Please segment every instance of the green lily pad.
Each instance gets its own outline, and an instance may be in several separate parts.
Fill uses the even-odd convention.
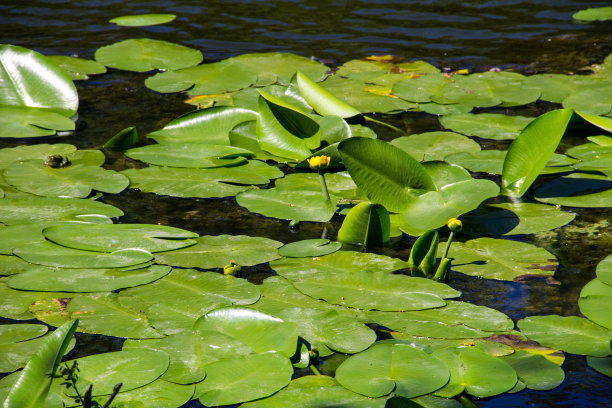
[[[78,106],[78,97],[76,88],[66,72],[50,59],[35,51],[9,44],[1,44],[0,49],[0,106],[43,108],[68,117],[76,113]],[[54,118],[55,124],[59,119]]]
[[[46,228],[58,224],[64,224],[61,222],[44,222],[46,223],[22,224],[10,225],[0,229],[0,254],[9,255],[13,254],[12,250],[23,245],[33,243],[40,243],[46,240],[42,232]],[[9,275],[27,270],[28,268],[20,264],[22,261],[18,257],[1,257],[0,268],[0,274]],[[10,271],[11,266],[15,271]]]
[[[335,204],[339,198],[332,196],[329,201],[321,191],[307,191],[281,190],[277,188],[267,190],[251,190],[243,192],[237,195],[237,203],[252,212],[275,218],[285,219],[297,221],[311,221],[326,222],[330,220],[334,214],[336,209]]]
[[[288,358],[277,352],[270,352],[219,361],[206,366],[207,378],[196,385],[195,395],[201,403],[207,406],[216,406],[236,404],[266,397],[286,386],[290,381],[293,372],[293,368]]]
[[[342,244],[338,242],[333,242],[327,239],[309,239],[293,242],[285,245],[278,250],[279,255],[287,257],[302,257],[323,256],[335,252],[341,248]]]
[[[228,307],[214,310],[199,318],[194,324],[193,329],[197,331],[205,331],[210,330],[222,333],[242,342],[250,347],[258,353],[263,353],[269,351],[276,351],[288,357],[292,356],[296,352],[297,338],[297,325],[255,310],[239,307]]]
[[[55,243],[70,248],[100,252],[112,252],[124,249],[140,249],[150,252],[156,252],[169,251],[193,245],[197,242],[187,238],[197,238],[199,234],[178,228],[160,225],[148,224],[74,224],[70,225],[60,225],[47,228],[43,231],[44,236]]]
[[[546,250],[527,243],[502,239],[484,238],[478,238],[464,243],[454,242],[449,254],[453,259],[452,270],[466,274],[490,279],[509,280],[516,280],[524,275],[552,276],[558,265],[556,258]],[[439,256],[442,250],[442,245],[439,249]]]
[[[206,375],[205,366],[213,362],[223,359],[249,355],[255,353],[253,349],[245,344],[227,335],[214,331],[203,331],[197,332],[187,331],[185,332],[171,335],[162,339],[146,340],[126,340],[122,349],[133,348],[150,348],[167,353],[170,357],[170,366],[160,379],[180,384],[192,384],[203,380]]]
[[[596,144],[594,143],[586,143],[567,149],[566,154],[576,158],[583,161],[612,157],[612,146]]]
[[[607,207],[612,199],[612,179],[608,177],[593,174],[581,173],[574,173],[569,175],[560,177],[542,185],[536,189],[534,198],[540,202],[575,207],[587,207],[592,208]]]
[[[3,176],[6,181],[17,189],[40,196],[84,198],[90,195],[92,189],[108,193],[119,193],[129,185],[128,177],[114,171],[95,166],[80,164],[72,164],[63,168],[54,168],[46,166],[42,160],[28,160],[14,163],[4,170]]]
[[[13,250],[14,254],[26,261],[35,264],[54,267],[69,268],[112,268],[125,267],[140,264],[154,259],[150,252],[138,249],[123,249],[108,253],[101,253],[68,248],[57,245],[48,241],[40,243],[27,244]]]
[[[446,156],[444,160],[449,163],[461,166],[473,172],[483,172],[491,174],[502,174],[504,161],[508,151],[496,150],[485,150],[469,153],[457,153]],[[572,167],[567,167],[577,161],[565,155],[554,153],[551,158],[543,169],[540,174],[551,174],[572,171]]]
[[[4,169],[10,166],[13,162],[35,159],[45,160],[48,155],[67,155],[73,153],[77,150],[75,146],[70,144],[61,144],[41,144],[0,149],[0,168]]]
[[[120,408],[130,408],[151,406],[164,407],[178,407],[188,403],[193,396],[195,385],[181,385],[159,379],[142,387],[125,392],[120,392],[113,401],[113,406]],[[99,398],[93,398],[102,406],[108,400],[108,396],[104,396]]]
[[[154,166],[142,169],[129,169],[121,172],[130,179],[131,187],[146,192],[153,192],[160,195],[168,195],[178,197],[200,197],[205,198],[234,196],[239,193],[249,189],[251,184],[268,184],[271,179],[281,177],[283,173],[277,168],[255,160],[252,160],[243,165],[230,168],[212,169],[171,168]],[[237,185],[228,183],[242,184]]]
[[[443,284],[422,278],[415,278],[403,275],[393,275],[391,271],[409,266],[405,262],[391,258],[369,254],[361,254],[348,252],[338,252],[318,258],[297,258],[285,259],[273,262],[270,265],[277,273],[291,281],[298,290],[317,299],[323,299],[329,303],[363,309],[372,309],[392,311],[403,310],[417,310],[443,306],[445,302],[443,298],[457,297],[460,293]]]
[[[445,364],[437,358],[420,350],[404,344],[380,344],[372,347],[366,351],[350,357],[341,364],[336,371],[336,380],[343,386],[348,389],[370,397],[381,397],[394,391],[396,395],[410,398],[429,393],[438,389],[446,384],[450,376]]]
[[[561,103],[567,96],[579,91],[598,87],[602,85],[602,81],[593,76],[579,75],[547,74],[528,75],[522,83],[527,86],[539,88],[542,92],[540,99],[546,101],[557,103]]]
[[[0,344],[5,344],[16,343],[37,338],[44,335],[49,330],[46,326],[38,324],[4,324],[0,326]]]
[[[54,61],[58,66],[66,71],[70,76],[72,80],[84,80],[89,79],[89,75],[102,74],[108,72],[105,66],[95,61],[80,58],[58,55],[52,55],[47,57]]]
[[[591,114],[584,112],[577,111],[574,113],[589,123],[602,129],[608,132],[612,132],[612,118],[606,116],[602,116]],[[592,140],[588,136],[587,139]]]
[[[434,115],[444,115],[463,114],[471,112],[473,108],[471,107],[458,104],[448,104],[426,103],[422,103],[418,105],[420,110]]]
[[[612,297],[612,287],[604,283],[598,279],[595,279],[590,282],[582,289],[578,303],[581,313],[590,320],[608,329],[612,330],[612,320],[611,315],[612,309],[611,305]]]
[[[393,140],[391,144],[395,145],[403,150],[419,161],[424,161],[443,160],[446,156],[454,153],[463,152],[470,153],[480,151],[480,145],[467,137],[451,132],[428,132],[425,133],[401,137]]]
[[[505,361],[473,348],[457,348],[453,349],[436,350],[433,354],[447,365],[451,373],[450,380],[446,386],[436,392],[435,395],[446,397],[452,397],[464,391],[470,395],[482,398],[494,396],[511,390],[517,384],[517,375],[514,369]]]
[[[603,146],[612,146],[612,136],[600,135],[596,136],[590,136],[586,139],[598,145]]]
[[[196,245],[178,250],[156,254],[156,262],[182,267],[196,267],[205,269],[220,268],[233,262],[243,266],[251,266],[280,258],[277,250],[283,243],[266,238],[243,236],[219,235],[221,236],[203,236],[196,239]]]
[[[393,85],[393,94],[398,96],[403,99],[412,102],[424,103],[431,102],[433,97],[440,94],[440,92],[446,83],[451,82],[442,74],[431,74],[402,80]]]
[[[0,201],[0,221],[6,224],[12,224],[31,223],[53,221],[86,221],[90,219],[100,220],[101,218],[114,217],[118,217],[124,215],[120,209],[107,204],[91,200],[84,200],[68,198],[5,198]]]
[[[169,358],[167,354],[161,351],[144,349],[129,349],[122,351],[93,355],[77,359],[79,371],[78,375],[77,388],[82,396],[88,384],[94,384],[93,395],[106,395],[111,394],[115,385],[120,382],[123,384],[121,388],[124,392],[144,386],[159,378],[167,369],[169,364]],[[74,390],[69,390],[68,395],[72,394]],[[71,363],[67,361],[64,365]]]
[[[103,145],[103,148],[108,150],[115,151],[122,151],[129,148],[135,147],[139,143],[138,133],[135,127],[127,127],[117,133]]]
[[[599,326],[587,319],[575,316],[569,316],[565,317],[554,315],[547,316],[530,316],[517,322],[519,328],[525,335],[543,345],[549,347],[560,349],[569,353],[578,354],[584,354],[596,357],[605,357],[612,353],[610,342],[612,338],[612,331]]]
[[[563,100],[563,108],[571,108],[584,113],[595,115],[608,115],[612,110],[612,98],[610,95],[612,92],[612,85],[608,84],[609,85],[602,84],[602,86],[595,88],[583,90],[572,94]]]
[[[245,54],[230,58],[228,61],[235,61],[248,66],[257,72],[257,85],[265,85],[275,83],[286,85],[290,83],[291,79],[296,72],[300,71],[317,82],[323,80],[329,68],[322,64],[309,58],[293,54],[287,53],[269,52],[271,53],[255,53]]]
[[[202,61],[203,57],[200,51],[180,45],[164,41],[143,38],[141,39],[132,39],[126,40],[102,47],[96,50],[95,55],[96,61],[109,67],[128,71],[145,72],[157,69],[168,70],[174,70],[194,66],[198,64]]]
[[[259,115],[255,112],[251,110],[241,108],[225,107],[212,107],[214,108],[203,109],[192,111],[180,116],[169,123],[162,129],[148,134],[147,137],[153,139],[159,143],[205,143],[225,145],[230,145],[229,133],[234,127],[240,123],[257,119]]]
[[[41,346],[47,342],[49,335],[40,337],[34,339],[10,343],[0,343],[0,372],[12,372],[25,366],[31,358],[32,356]],[[68,345],[67,352],[73,349],[76,343],[76,342],[73,338]],[[35,325],[10,325],[11,326],[35,326]],[[40,325],[36,325],[40,327],[45,327]]]
[[[257,72],[249,66],[235,61],[227,60],[213,63],[197,65],[200,61],[179,67],[169,68],[169,71],[160,73],[146,79],[145,84],[146,87],[155,91],[163,93],[169,93],[182,91],[186,91],[191,95],[197,95],[220,94],[231,91],[236,91],[248,87],[257,81]]]
[[[491,341],[486,338],[451,339],[431,338],[416,336],[400,332],[392,332],[391,334],[394,340],[407,341],[420,347],[431,347],[433,350],[438,349],[465,347],[467,346],[476,348],[488,354],[495,356],[503,356],[511,354],[515,352],[513,348],[507,345]]]
[[[366,198],[364,193],[360,192],[355,183],[347,172],[339,172],[337,173],[326,173],[324,176],[330,194],[349,200],[362,200]],[[320,177],[315,173],[293,173],[275,181],[275,187],[279,190],[310,191],[317,192],[321,192],[321,184]]]
[[[289,407],[298,408],[321,407],[348,408],[384,408],[388,398],[372,399],[348,390],[336,384],[333,378],[325,376],[307,376],[295,379],[285,388],[270,397],[263,399],[246,403],[241,406],[244,408],[278,408]]]
[[[139,14],[137,15],[130,15],[117,17],[109,20],[110,23],[114,23],[120,26],[135,27],[156,25],[163,24],[173,21],[177,16],[173,14]]]
[[[587,362],[589,366],[598,372],[611,378],[612,378],[612,357],[597,357],[587,356]]]
[[[560,385],[565,380],[565,373],[562,368],[548,360],[543,356],[529,353],[525,351],[518,351],[511,355],[503,357],[502,360],[508,363],[516,372],[520,381],[524,383],[527,388],[535,390],[544,391],[553,389]]]
[[[151,164],[161,166],[197,168],[207,168],[235,166],[246,162],[247,158],[254,155],[251,151],[231,146],[218,145],[202,143],[187,143],[183,144],[175,143],[165,143],[146,146],[128,150],[125,154],[132,159],[139,160]]]
[[[19,274],[10,279],[7,283],[9,287],[20,290],[41,291],[86,292],[108,292],[125,288],[147,284],[157,280],[169,273],[171,268],[166,266],[154,265],[144,269],[55,269],[43,267],[34,268],[28,271]]]
[[[37,301],[48,299],[58,299],[70,297],[72,294],[57,292],[33,292],[16,290],[9,288],[6,284],[7,278],[0,278],[0,316],[16,320],[27,320],[35,318],[29,310],[30,305]]]
[[[601,261],[598,265],[596,270],[597,278],[604,283],[612,287],[612,254]]]
[[[347,214],[338,233],[338,240],[342,242],[353,244],[361,244],[365,246],[383,246],[390,240],[390,219],[388,211],[382,206],[378,204],[372,204],[368,202],[362,202],[351,208]]]
[[[519,116],[509,116],[501,114],[484,113],[476,114],[465,113],[467,114],[450,115],[442,116],[439,120],[443,127],[468,136],[477,136],[482,138],[500,140],[515,139],[519,134],[534,118],[530,118]]]
[[[612,19],[612,7],[599,7],[595,8],[590,8],[579,11],[573,14],[573,18],[578,20],[589,21],[603,21]]]
[[[0,123],[1,129],[0,134],[0,138],[29,138],[56,135],[57,132],[66,131],[73,131],[75,128],[75,123],[70,119],[58,113],[39,108],[27,107],[20,107],[0,106]]]
[[[462,215],[463,227],[462,232],[473,236],[492,235],[510,235],[531,234],[555,229],[566,225],[575,219],[576,213],[562,211],[555,206],[532,203],[520,202],[514,203],[508,202],[496,204],[487,204],[472,212]]]

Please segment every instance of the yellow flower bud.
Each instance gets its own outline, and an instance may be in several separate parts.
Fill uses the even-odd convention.
[[[229,265],[224,266],[223,270],[225,275],[229,275],[233,276],[237,274],[241,270],[241,266],[232,261]]]
[[[319,170],[324,169],[328,167],[330,163],[330,157],[323,155],[319,156],[314,156],[307,159],[307,161],[311,169],[315,170]]]
[[[455,218],[451,218],[447,223],[447,227],[453,232],[457,232],[462,230],[462,223],[459,219]]]

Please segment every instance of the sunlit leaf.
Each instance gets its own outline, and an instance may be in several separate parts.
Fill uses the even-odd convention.
[[[173,21],[177,16],[173,14],[140,14],[136,15],[131,15],[116,17],[108,21],[115,24],[120,26],[135,27],[157,25],[162,24]]]

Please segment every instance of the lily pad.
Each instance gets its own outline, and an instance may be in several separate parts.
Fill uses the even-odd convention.
[[[128,71],[145,72],[157,69],[170,70],[174,70],[193,66],[198,64],[202,61],[203,57],[200,51],[180,45],[164,41],[144,38],[140,39],[132,39],[126,40],[102,47],[96,50],[95,55],[96,61],[109,67]]]
[[[599,263],[596,270],[597,278],[602,282],[607,285],[612,286],[612,255],[609,255]]]
[[[467,113],[465,114],[449,115],[443,116],[439,119],[443,127],[468,136],[476,136],[488,139],[502,140],[515,139],[519,134],[534,118],[529,118],[521,116],[509,116],[501,114],[484,113],[476,114]]]
[[[127,407],[144,407],[148,406],[167,407],[179,407],[189,402],[193,395],[195,389],[195,385],[180,385],[159,379],[147,385],[125,392],[120,392],[113,401],[113,406],[124,408]],[[106,396],[95,399],[102,406],[109,398]]]
[[[160,225],[146,224],[76,224],[72,225],[62,225],[46,228],[43,232],[44,236],[55,243],[70,248],[100,252],[112,252],[124,249],[141,249],[150,252],[156,252],[169,251],[193,245],[197,242],[187,238],[197,238],[199,234],[178,228]]]
[[[84,200],[68,198],[5,198],[0,201],[0,221],[6,224],[12,224],[31,223],[53,221],[86,221],[89,219],[97,219],[111,217],[118,217],[124,215],[120,209],[107,204],[91,200]]]
[[[573,18],[578,20],[589,21],[603,21],[612,19],[612,7],[599,7],[595,8],[590,8],[579,11],[573,14]]]
[[[612,378],[612,357],[595,357],[587,356],[587,362],[589,366],[598,372],[611,378]]]
[[[25,366],[31,358],[34,353],[44,344],[47,342],[49,335],[33,339],[24,341],[9,343],[0,343],[0,372],[12,372]],[[68,345],[67,352],[73,349],[76,343],[76,342],[73,338]],[[35,325],[18,325],[20,326],[33,326]],[[19,326],[17,325],[10,325],[13,326]],[[36,326],[45,327],[40,325]]]
[[[482,398],[494,396],[511,390],[517,384],[517,375],[514,369],[505,361],[472,348],[458,348],[434,351],[434,356],[445,362],[451,374],[449,383],[443,388],[439,390],[434,394],[445,397],[452,397],[464,391],[470,395]]]
[[[349,390],[371,397],[381,397],[394,391],[396,395],[410,398],[429,393],[438,389],[446,384],[450,376],[445,364],[437,358],[420,350],[404,344],[380,344],[372,347],[366,351],[350,357],[341,364],[336,371],[336,381]]]
[[[454,153],[463,152],[470,153],[480,151],[480,145],[467,137],[451,132],[429,132],[425,133],[401,137],[393,140],[391,143],[408,153],[418,161],[424,161],[443,160],[446,156]]]
[[[417,310],[443,306],[447,303],[442,299],[459,296],[459,292],[443,284],[422,278],[415,278],[403,275],[393,275],[390,271],[409,266],[405,262],[371,254],[360,254],[353,252],[337,252],[320,258],[293,258],[272,262],[270,266],[280,275],[290,280],[298,290],[317,299],[323,299],[329,303],[363,309],[372,309],[392,311],[403,310]]]
[[[542,185],[536,189],[534,197],[540,202],[575,207],[584,207],[595,208],[608,206],[612,199],[612,179],[604,176],[584,173],[574,173],[569,175],[560,177]]]
[[[583,90],[572,94],[563,100],[563,108],[571,108],[584,113],[594,115],[608,115],[612,110],[612,98],[610,95],[612,92],[612,84],[608,84],[602,83],[601,87]]]
[[[247,150],[231,146],[220,145],[201,143],[187,143],[183,144],[175,143],[165,143],[146,146],[128,150],[125,154],[132,159],[139,160],[154,165],[163,166],[193,168],[207,168],[235,166],[246,162],[248,157],[252,157],[253,153]]]
[[[390,240],[390,219],[389,214],[385,208],[378,204],[372,204],[368,202],[361,202],[351,209],[347,214],[338,233],[338,241],[354,244],[362,244],[365,246],[383,246]]]
[[[105,66],[95,61],[80,58],[58,55],[47,56],[48,58],[54,61],[58,66],[66,71],[70,76],[72,80],[84,80],[89,79],[89,75],[102,74],[108,72]]]
[[[67,155],[75,152],[77,149],[74,145],[68,144],[59,144],[42,144],[23,146],[16,146],[18,147],[0,149],[0,168],[4,169],[10,166],[14,162],[33,159],[45,160],[47,156],[54,155]]]
[[[35,264],[54,267],[71,268],[112,268],[125,267],[144,263],[154,258],[149,251],[134,249],[123,249],[108,253],[101,253],[68,248],[54,244],[49,241],[45,242],[29,244],[14,249],[13,253],[28,262]]]
[[[347,172],[339,172],[337,173],[325,173],[325,180],[330,194],[349,200],[362,200],[366,198],[365,194],[360,191],[350,176]],[[321,192],[321,184],[320,177],[315,173],[293,173],[275,181],[275,185],[277,189],[282,190],[306,191]]]
[[[341,248],[342,244],[338,242],[333,242],[327,239],[309,239],[293,242],[285,245],[278,250],[279,255],[287,257],[300,257],[323,256],[335,252]]]
[[[291,79],[296,72],[300,71],[317,82],[323,80],[329,68],[322,64],[309,58],[293,54],[287,53],[269,52],[271,53],[255,53],[245,54],[230,58],[228,61],[235,61],[248,66],[257,71],[257,85],[265,85],[275,83],[286,85],[290,83]]]
[[[582,314],[595,323],[612,330],[612,319],[610,314],[611,310],[610,302],[612,299],[612,286],[607,285],[599,279],[594,279],[584,286],[580,293],[580,297],[578,303]],[[602,262],[605,268],[605,260]]]
[[[480,238],[464,243],[454,242],[449,255],[453,258],[452,270],[466,274],[490,279],[509,280],[515,280],[524,275],[535,275],[552,276],[558,265],[556,258],[546,250],[527,243],[502,239],[484,238]],[[438,252],[441,253],[442,247]]]
[[[602,85],[602,81],[593,76],[581,75],[575,75],[551,74],[541,74],[531,75],[525,78],[523,82],[525,85],[539,88],[542,92],[540,99],[546,101],[557,103],[561,103],[565,98],[574,93],[579,91],[598,87]]]
[[[27,320],[35,318],[29,310],[30,305],[38,301],[46,299],[58,299],[70,297],[71,294],[59,292],[34,292],[14,290],[8,287],[5,282],[8,278],[0,278],[0,316],[11,319],[18,320]]]
[[[109,20],[110,23],[114,23],[120,26],[135,27],[156,25],[163,24],[173,21],[177,16],[173,14],[139,14],[137,15],[130,15],[117,17]]]
[[[457,153],[446,156],[444,160],[449,163],[461,166],[473,172],[483,172],[491,174],[502,174],[504,161],[508,151],[496,150],[485,150],[469,153]],[[551,158],[542,170],[540,174],[550,174],[566,172],[570,172],[574,169],[568,166],[576,162],[576,160],[564,155],[553,153]]]
[[[281,190],[277,188],[265,190],[252,190],[243,192],[237,195],[237,203],[252,212],[275,218],[285,219],[297,221],[311,221],[326,222],[330,220],[334,214],[336,209],[335,204],[339,198],[332,196],[329,201],[321,191],[307,191]]]
[[[76,88],[66,72],[50,59],[35,51],[13,45],[1,44],[0,49],[0,106],[44,108],[68,117],[76,113],[78,106],[78,97]],[[58,119],[54,117],[56,124]]]
[[[218,406],[235,404],[267,397],[284,387],[290,382],[293,371],[291,364],[288,358],[277,352],[268,352],[243,357],[223,360],[210,364],[206,366],[207,378],[196,385],[195,396],[199,398],[200,402],[207,406]]]
[[[612,338],[612,331],[599,326],[587,319],[575,316],[569,316],[565,317],[554,315],[547,316],[531,316],[521,320],[517,323],[520,330],[527,336],[545,346],[556,348],[574,354],[584,354],[596,357],[605,357],[612,353],[610,342]]]
[[[40,267],[18,274],[8,281],[8,286],[14,289],[36,291],[90,292],[108,292],[125,288],[147,284],[157,280],[169,273],[171,268],[166,266],[154,265],[147,268],[141,269],[55,269]]]
[[[121,151],[130,148],[135,147],[138,143],[139,140],[137,131],[135,127],[127,127],[117,133],[103,145],[103,148],[113,151]]]
[[[82,396],[88,384],[94,384],[93,395],[106,395],[111,394],[115,385],[120,382],[123,384],[121,388],[124,392],[144,386],[159,378],[167,369],[169,364],[169,358],[167,354],[158,350],[136,349],[131,349],[122,351],[93,355],[77,359],[79,371],[77,388]],[[67,361],[64,365],[71,363]]]
[[[565,373],[562,368],[546,359],[545,357],[529,353],[525,351],[518,351],[511,355],[503,357],[502,360],[508,363],[516,372],[520,381],[524,383],[527,388],[535,390],[544,391],[553,389],[560,385],[565,380]]]
[[[37,338],[44,335],[49,330],[46,326],[38,324],[4,324],[0,326],[0,344],[7,344],[20,342]]]
[[[0,106],[0,123],[1,129],[0,134],[0,138],[29,138],[56,135],[57,132],[64,131],[71,131],[75,129],[75,123],[70,119],[58,113],[39,108],[23,107]]]

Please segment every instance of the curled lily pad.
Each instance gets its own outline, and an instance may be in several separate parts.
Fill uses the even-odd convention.
[[[78,107],[78,97],[76,88],[67,73],[50,59],[37,52],[14,45],[2,44],[0,48],[0,106],[44,108],[68,117],[74,114]]]
[[[194,245],[195,241],[187,238],[197,238],[198,234],[186,230],[162,225],[144,224],[76,224],[72,225],[60,225],[47,228],[42,232],[46,238],[60,245],[71,248],[99,252],[112,252],[123,249],[141,249],[151,252],[157,252],[168,251]]]
[[[157,25],[162,24],[173,21],[177,16],[173,14],[140,14],[136,15],[130,15],[117,17],[108,21],[115,24],[120,26],[135,27]]]
[[[142,39],[131,39],[123,41],[97,49],[95,53],[95,60],[111,68],[140,72],[147,72],[155,69],[174,70],[196,65],[202,61],[203,57],[200,51],[180,45],[164,41],[144,38]]]
[[[120,131],[116,134],[103,145],[104,148],[110,150],[115,151],[119,151],[134,147],[138,144],[138,135],[137,131],[135,127],[129,127]]]
[[[129,150],[125,153],[128,157],[148,163],[160,166],[206,168],[234,166],[245,163],[248,157],[252,157],[253,153],[247,150],[231,146],[218,145],[201,143],[186,143],[184,144],[173,143],[169,144],[160,144],[150,145]]]
[[[84,200],[68,198],[5,198],[0,201],[0,221],[9,224],[27,223],[53,221],[86,221],[89,219],[96,219],[122,216],[123,212],[119,209],[110,205],[91,200]]]
[[[366,396],[373,397],[380,397],[395,391],[395,395],[410,398],[429,393],[438,389],[446,384],[450,376],[448,369],[441,360],[423,351],[404,344],[380,344],[372,347],[366,351],[350,357],[338,367],[335,378],[344,387]]]
[[[341,248],[342,244],[338,242],[333,242],[327,239],[309,239],[293,242],[285,245],[278,250],[279,255],[287,257],[299,257],[322,256],[335,252]]]
[[[365,246],[381,246],[386,244],[390,238],[390,219],[389,214],[385,208],[378,204],[372,204],[368,202],[361,202],[351,209],[347,214],[338,233],[338,240],[344,242],[354,244],[362,244]]]
[[[2,106],[0,109],[0,123],[1,129],[0,134],[0,138],[28,138],[54,135],[59,131],[71,131],[75,129],[75,123],[70,119],[58,113],[39,108]]]

